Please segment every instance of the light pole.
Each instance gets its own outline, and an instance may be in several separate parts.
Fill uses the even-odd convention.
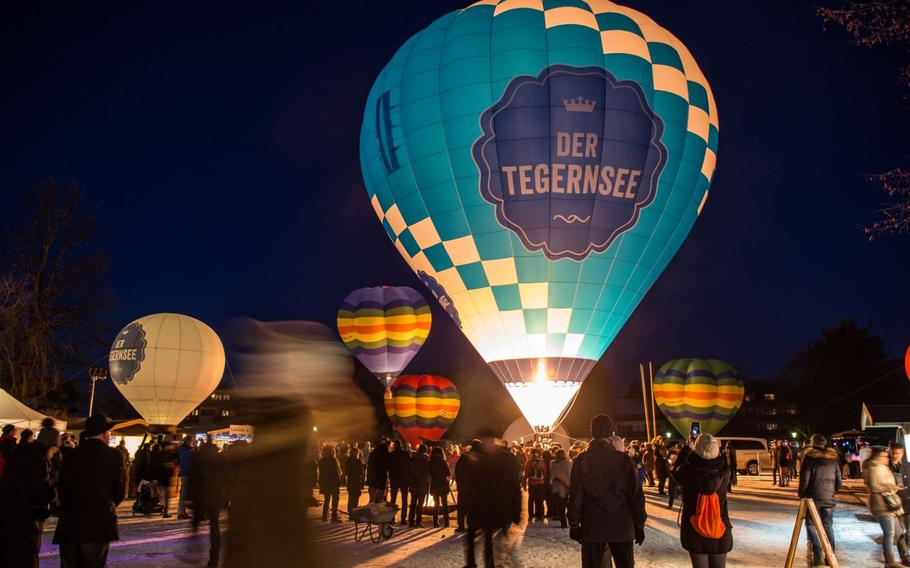
[[[107,377],[107,370],[103,368],[92,368],[88,370],[91,382],[91,389],[89,409],[88,416],[92,416],[93,410],[93,404],[96,382],[100,380],[105,380]]]

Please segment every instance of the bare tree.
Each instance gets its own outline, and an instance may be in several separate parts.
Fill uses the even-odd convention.
[[[62,190],[53,179],[22,193],[21,207],[12,209],[0,252],[0,343],[0,385],[17,398],[29,400],[39,398],[58,384],[67,370],[86,363],[91,353],[104,345],[106,337],[102,316],[112,303],[105,284],[108,259],[93,249],[94,217],[84,209],[84,199],[75,182]]]
[[[910,0],[855,2],[851,1],[839,2],[836,7],[825,6],[816,8],[817,15],[826,22],[842,25],[852,37],[854,44],[864,47],[891,46],[903,52],[903,61],[899,73],[900,82],[906,87],[910,87]],[[870,226],[863,228],[870,239],[886,235],[900,234],[910,232],[910,170],[896,168],[882,174],[869,176],[870,181],[876,182],[892,200],[880,210],[881,217]]]

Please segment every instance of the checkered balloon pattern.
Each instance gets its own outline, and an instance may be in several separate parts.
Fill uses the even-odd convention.
[[[486,0],[441,17],[402,46],[376,79],[366,104],[360,139],[361,164],[369,199],[391,241],[505,385],[517,386],[544,381],[577,388],[682,244],[704,206],[715,167],[718,139],[717,109],[708,82],[684,44],[644,14],[606,0]]]

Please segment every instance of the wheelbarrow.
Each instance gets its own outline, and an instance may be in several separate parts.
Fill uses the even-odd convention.
[[[358,542],[369,536],[371,542],[376,543],[389,539],[394,533],[393,521],[399,510],[397,506],[390,503],[372,503],[366,506],[356,508],[349,512],[349,516],[354,523],[354,539]],[[377,529],[374,534],[374,524]]]

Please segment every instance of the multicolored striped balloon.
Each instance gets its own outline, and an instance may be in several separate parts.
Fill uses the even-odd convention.
[[[439,440],[454,421],[460,408],[460,397],[454,384],[443,376],[425,375],[401,375],[391,388],[392,396],[385,399],[385,409],[401,437],[415,447],[420,444],[422,439],[432,441]]]
[[[726,425],[741,406],[744,395],[743,383],[736,369],[727,363],[714,359],[685,358],[672,360],[664,364],[654,376],[653,392],[657,404],[665,416],[681,435],[688,436],[692,422],[699,422],[702,433],[716,434]]]
[[[337,326],[342,340],[364,366],[380,379],[388,389],[423,345],[430,331],[432,318],[429,306],[423,296],[410,287],[389,287],[384,286],[357,289],[349,294],[342,303],[337,314]]]

